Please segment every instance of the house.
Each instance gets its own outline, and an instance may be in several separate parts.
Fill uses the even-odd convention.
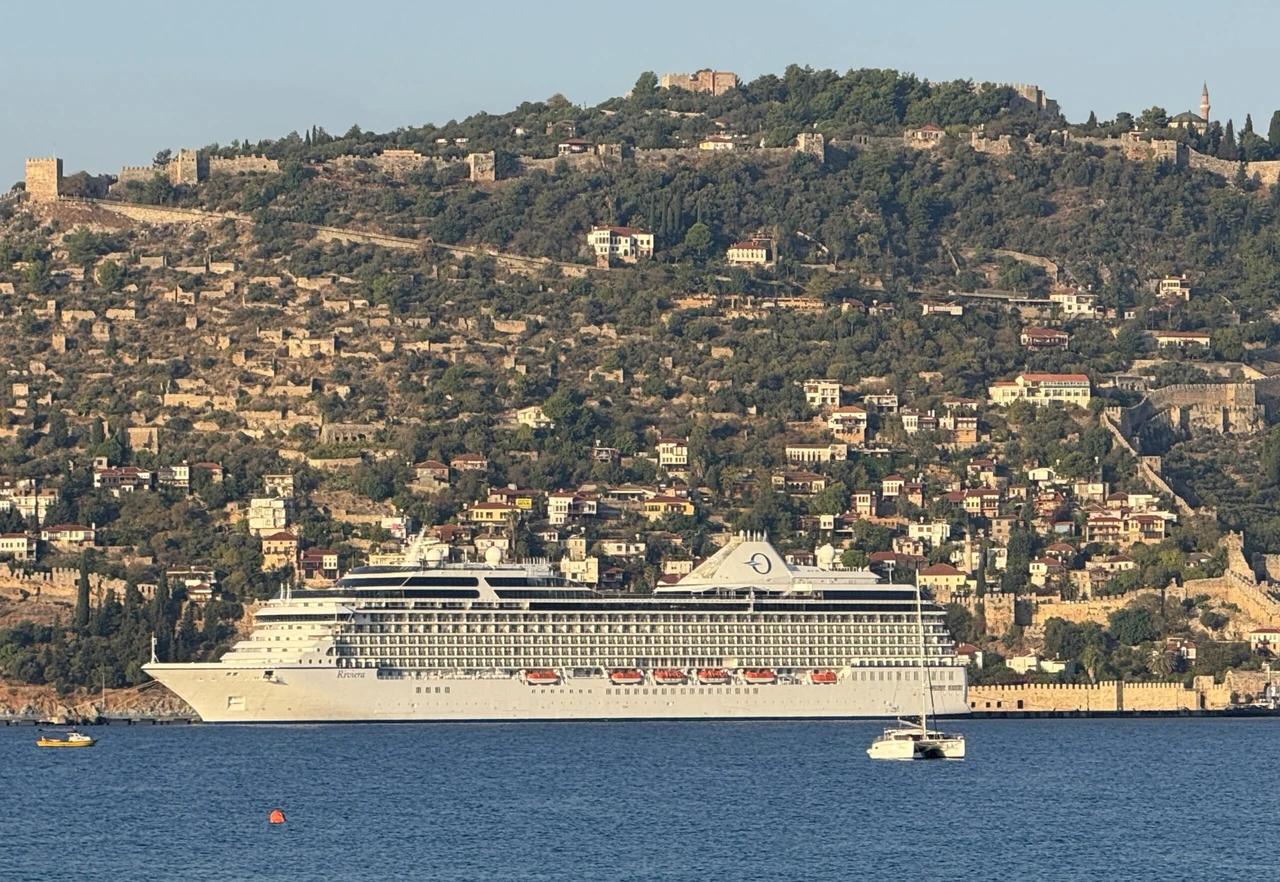
[[[1096,306],[1096,299],[1095,294],[1068,289],[1052,291],[1049,296],[1050,301],[1058,307],[1064,316],[1071,318],[1085,318],[1091,319],[1099,317],[1099,312]]]
[[[1050,557],[1042,557],[1029,562],[1030,581],[1038,587],[1045,588],[1053,581],[1062,577],[1066,572],[1066,568],[1060,560]]]
[[[807,404],[811,407],[817,408],[822,407],[839,407],[841,399],[841,385],[838,381],[826,379],[810,379],[803,383],[804,392]]]
[[[926,523],[913,523],[908,525],[908,537],[915,539],[925,540],[930,546],[935,547],[945,544],[949,541],[951,533],[951,525],[944,521]]]
[[[659,495],[644,501],[644,514],[651,522],[660,520],[669,515],[673,514],[687,516],[694,516],[695,508],[692,502],[686,498],[664,495]]]
[[[608,227],[594,227],[588,235],[588,243],[594,252],[598,261],[606,261],[615,258],[631,263],[642,257],[652,257],[654,252],[654,235],[635,228],[606,226]]]
[[[942,315],[958,317],[963,315],[963,305],[955,302],[946,302],[942,303],[934,302],[921,302],[922,316]]]
[[[533,512],[541,495],[540,491],[529,489],[519,489],[515,484],[510,484],[505,487],[491,489],[487,498],[486,502],[502,502],[513,506],[521,513]]]
[[[863,401],[864,405],[870,410],[879,413],[896,413],[899,408],[899,400],[897,394],[869,394],[864,396]]]
[[[184,462],[176,465],[162,466],[157,470],[157,480],[160,486],[173,488],[185,491],[189,490],[190,484],[191,466]]]
[[[1254,653],[1263,654],[1274,657],[1280,649],[1280,628],[1262,627],[1249,631],[1249,641],[1251,649]]]
[[[322,580],[327,581],[337,581],[340,577],[339,556],[336,551],[325,549],[308,549],[302,553],[299,559],[299,570],[304,581]]]
[[[980,488],[963,491],[963,496],[961,503],[966,513],[984,517],[992,517],[999,514],[1001,495],[999,490],[991,488]]]
[[[557,145],[557,155],[559,156],[587,154],[591,152],[591,143],[587,140],[576,138],[569,138]]]
[[[1033,350],[1067,349],[1071,336],[1065,331],[1035,327],[1024,329],[1020,336],[1021,345]]]
[[[624,539],[602,539],[599,545],[600,553],[608,557],[623,558],[630,558],[643,557],[646,553],[648,547],[646,543]]]
[[[17,493],[0,502],[7,501],[7,505],[0,504],[0,510],[11,509],[27,520],[33,518],[38,522],[44,521],[49,508],[60,499],[60,492],[55,488],[43,488],[39,490],[30,489],[25,492]]]
[[[809,446],[805,445],[787,446],[784,451],[788,463],[799,464],[827,463],[834,461],[846,461],[848,457],[848,445],[843,443],[821,446]]]
[[[883,479],[881,483],[881,493],[884,498],[893,498],[899,496],[903,491],[906,481],[901,475],[894,474]]]
[[[854,405],[833,408],[827,419],[827,428],[837,436],[850,443],[865,443],[868,424],[868,413],[864,408]]]
[[[810,471],[788,471],[772,475],[771,483],[774,488],[792,495],[803,495],[810,496],[822,492],[826,487],[826,477]]]
[[[298,554],[299,540],[293,533],[282,531],[262,537],[262,571],[279,570],[296,564]]]
[[[968,581],[967,575],[949,564],[943,563],[936,563],[918,572],[918,585],[931,591],[936,601],[943,604],[949,603],[952,597],[963,591]]]
[[[1203,332],[1159,331],[1154,331],[1150,334],[1158,348],[1172,347],[1184,350],[1192,348],[1206,348],[1210,346],[1210,334]]]
[[[1096,542],[1104,544],[1117,544],[1121,541],[1124,530],[1124,519],[1120,515],[1101,512],[1091,512],[1087,515],[1085,538],[1087,542]]]
[[[480,454],[470,453],[464,453],[453,458],[450,463],[451,469],[461,472],[484,472],[488,470],[490,465],[488,458]]]
[[[43,527],[40,534],[40,540],[49,544],[59,551],[71,551],[93,547],[96,542],[96,529],[93,525],[86,527],[81,525],[64,524]]]
[[[1186,274],[1176,276],[1167,276],[1159,279],[1156,286],[1158,295],[1161,299],[1189,301],[1192,290],[1192,285]]]
[[[223,466],[218,462],[196,462],[190,467],[209,473],[209,484],[219,484],[223,483]]]
[[[668,471],[682,471],[687,470],[689,459],[688,442],[684,439],[662,438],[657,442],[657,452],[660,467]]]
[[[433,460],[427,460],[412,466],[416,481],[420,483],[432,483],[448,486],[450,477],[450,468],[447,464]]]
[[[294,495],[295,485],[293,474],[263,474],[264,492],[266,496],[284,499],[292,499]]]
[[[879,499],[877,492],[871,489],[858,489],[851,494],[851,508],[858,516],[867,518],[876,517]]]
[[[904,130],[903,138],[905,146],[921,149],[931,149],[941,143],[946,137],[946,132],[934,124],[927,124],[921,127]]]
[[[708,151],[731,151],[737,148],[737,142],[730,138],[722,136],[711,136],[701,140],[698,146],[699,150]]]
[[[978,417],[969,415],[948,414],[939,420],[938,424],[941,429],[952,433],[955,445],[975,445],[978,441]]]
[[[984,661],[984,653],[971,643],[962,643],[955,647],[955,655],[958,661],[966,665],[975,665],[978,669],[982,669]]]
[[[538,430],[554,428],[555,422],[546,416],[541,406],[536,405],[522,408],[517,411],[517,421],[519,425]]]
[[[609,464],[619,463],[621,460],[621,451],[614,447],[602,446],[597,443],[592,449],[591,456],[594,461]]]
[[[250,502],[245,518],[250,531],[259,536],[279,531],[287,527],[292,510],[291,500],[276,498],[253,498]]]
[[[727,261],[730,265],[741,266],[772,266],[776,260],[773,240],[760,238],[754,238],[734,243],[728,248],[726,256]]]
[[[1075,374],[1022,373],[1011,382],[998,382],[989,387],[990,401],[997,405],[1006,405],[1018,400],[1025,400],[1037,406],[1054,402],[1086,407],[1091,397],[1091,384],[1086,374]]]
[[[903,428],[906,434],[910,436],[923,431],[935,431],[938,427],[938,421],[933,411],[923,414],[908,410],[904,410],[901,414]]]
[[[504,502],[484,502],[475,504],[462,512],[462,517],[470,524],[478,526],[482,525],[506,527],[515,520],[519,511],[515,505]]]
[[[117,468],[105,467],[106,458],[99,458],[95,463],[93,471],[93,485],[95,489],[104,489],[117,498],[123,493],[129,493],[139,490],[152,490],[155,474],[149,470],[130,466]]]
[[[35,536],[25,533],[5,533],[0,535],[0,555],[8,555],[15,561],[34,561],[37,556],[37,540]]]
[[[548,497],[548,519],[552,525],[563,525],[576,518],[585,517],[595,517],[598,512],[598,501],[594,496],[573,492],[551,493]]]

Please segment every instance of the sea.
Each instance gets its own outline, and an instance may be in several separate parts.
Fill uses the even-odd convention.
[[[690,722],[251,726],[108,726],[85,730],[102,740],[91,750],[40,750],[34,727],[0,727],[0,878],[7,880],[184,880],[440,880],[444,882],[679,882],[909,880],[1222,880],[1276,878],[1275,822],[1280,782],[1280,719],[1145,719],[963,720],[945,724],[967,737],[968,758],[961,762],[872,762],[864,750],[883,725],[869,722]],[[285,812],[284,825],[267,823],[273,809]]]

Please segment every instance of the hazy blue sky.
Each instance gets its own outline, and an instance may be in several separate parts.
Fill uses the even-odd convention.
[[[934,0],[818,3],[801,10],[778,2],[608,4],[493,0],[470,2],[223,0],[193,4],[129,0],[6,3],[0,105],[0,190],[22,177],[24,157],[58,154],[71,171],[115,172],[124,164],[147,164],[158,149],[273,137],[316,124],[338,133],[355,123],[374,131],[463,117],[478,111],[498,112],[560,92],[577,104],[591,104],[626,91],[641,71],[690,71],[703,67],[732,70],[745,80],[796,63],[832,68],[889,67],[937,80],[961,78],[1036,83],[1060,103],[1069,120],[1083,120],[1092,108],[1102,118],[1159,104],[1174,113],[1197,106],[1202,80],[1210,83],[1214,118],[1242,120],[1248,111],[1263,132],[1280,99],[1272,71],[1280,3],[1242,0],[1141,2],[1085,0],[1063,3]]]

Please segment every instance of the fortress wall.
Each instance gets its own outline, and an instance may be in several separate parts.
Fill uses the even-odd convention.
[[[1064,602],[1048,600],[1040,600],[1036,603],[1032,616],[1032,626],[1043,627],[1050,618],[1060,618],[1072,623],[1095,622],[1106,625],[1111,614],[1125,608],[1133,601],[1145,596],[1159,596],[1159,592],[1153,589],[1143,589],[1126,595],[1081,601]]]
[[[1091,685],[1061,684],[1024,684],[1004,686],[969,686],[968,700],[971,710],[1002,712],[1031,711],[1091,711],[1114,712],[1121,709],[1122,684],[1113,680]]]
[[[969,686],[968,698],[971,710],[995,712],[1040,711],[1092,711],[1096,712],[1141,711],[1172,712],[1201,709],[1212,706],[1201,689],[1187,688],[1181,683],[1126,683],[1118,681],[1103,681],[1096,684],[1023,684],[1003,686]]]
[[[231,175],[247,173],[275,173],[279,171],[279,161],[258,155],[250,155],[231,158],[209,157],[208,162],[208,175]]]

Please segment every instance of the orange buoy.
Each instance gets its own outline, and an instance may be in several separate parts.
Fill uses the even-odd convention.
[[[285,823],[286,818],[284,812],[278,809],[276,809],[271,811],[269,818],[269,823],[274,824],[272,825]]]

